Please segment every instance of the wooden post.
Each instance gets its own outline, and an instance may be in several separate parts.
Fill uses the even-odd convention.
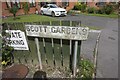
[[[77,63],[77,57],[78,45],[78,41],[75,41],[74,53],[73,64],[73,76],[75,77],[76,76],[76,72],[77,66],[76,67]]]
[[[45,43],[45,39],[43,37],[43,44],[45,55],[45,60],[47,65],[48,65],[47,56],[46,50],[45,45],[46,47]]]
[[[61,64],[63,67],[63,52],[62,47],[63,47],[62,43],[62,39],[60,39],[60,43],[61,49]],[[60,26],[62,26],[62,23],[60,19]]]
[[[62,39],[60,39],[61,51],[61,64],[63,67],[63,56],[62,45]]]
[[[37,51],[38,57],[40,68],[42,71],[42,63],[41,58],[41,54],[39,50],[39,43],[38,38],[35,38],[35,42],[37,47]]]
[[[53,37],[52,39],[51,37],[52,42],[52,46],[53,56],[53,60],[54,68],[56,66],[55,59],[54,47]]]
[[[70,61],[69,66],[72,71],[72,40],[70,40]],[[70,26],[72,26],[72,21],[70,21]]]

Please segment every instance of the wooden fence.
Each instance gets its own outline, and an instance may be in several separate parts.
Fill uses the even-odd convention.
[[[73,63],[72,61],[75,42],[72,40],[55,39],[49,38],[44,38],[40,37],[38,38],[39,42],[40,50],[42,62],[43,70],[46,70],[46,68],[55,68],[68,69],[72,69],[72,63]],[[29,66],[33,66],[33,68],[36,68],[39,63],[38,58],[37,52],[37,48],[35,43],[35,39],[32,37],[30,37],[26,36],[27,42],[28,42],[29,50],[30,51],[14,51],[15,61],[15,63],[20,63],[25,64]],[[80,21],[51,21],[53,22],[49,21],[45,21],[47,22],[40,22],[24,23],[7,23],[3,24],[3,30],[7,30],[8,28],[12,30],[20,30],[25,32],[25,24],[29,24],[46,25],[63,26],[80,26]],[[78,59],[77,63],[79,63],[80,57],[81,41],[78,41],[78,49],[77,53]],[[31,70],[33,70],[32,67]]]

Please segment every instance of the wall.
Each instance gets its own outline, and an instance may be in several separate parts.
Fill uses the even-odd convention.
[[[10,13],[8,8],[7,7],[6,2],[2,2],[2,16],[12,16],[12,14]],[[35,4],[38,6],[32,7],[30,8],[29,13],[30,14],[34,14],[36,10],[37,9],[35,8],[39,8],[38,3]],[[24,2],[21,2],[20,5],[21,5],[21,9],[19,9],[16,15],[23,15],[24,14],[24,10],[22,8],[22,3]],[[39,10],[40,9],[38,9],[38,10]]]

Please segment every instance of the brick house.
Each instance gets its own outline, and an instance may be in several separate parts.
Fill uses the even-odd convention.
[[[88,0],[87,0],[86,0],[86,4],[88,5],[86,6],[98,8],[103,6],[109,3],[111,0],[97,0],[93,1],[95,0],[89,0],[89,3],[88,1],[87,3]]]
[[[58,4],[56,5],[63,7],[64,9],[65,7],[67,11],[73,8],[77,1],[77,0],[73,2],[72,2],[68,0],[66,2],[62,2],[62,0],[54,0],[54,2],[48,1],[50,2],[40,2],[40,0],[29,0],[28,4],[29,4],[30,9],[29,10],[29,14],[34,14],[36,12],[36,8],[40,13],[40,10],[41,6],[42,6],[47,3],[51,3]],[[14,5],[16,5],[19,9],[17,13],[17,15],[23,15],[24,13],[24,11],[22,7],[23,7],[23,3],[25,2],[20,2],[20,0],[12,0],[12,2],[9,1],[11,0],[6,0],[6,2],[2,2],[2,16],[11,16],[13,15],[9,12],[9,8],[10,8]]]

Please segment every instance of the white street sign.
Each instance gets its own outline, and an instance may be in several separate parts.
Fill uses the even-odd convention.
[[[28,46],[24,32],[23,32],[19,30],[6,30],[6,32],[10,34],[10,46],[11,46],[16,50],[29,50]]]
[[[64,39],[79,40],[86,40],[88,38],[89,28],[87,27],[76,27],[62,26],[54,26],[40,25],[25,25],[26,31],[27,36],[37,37],[41,37],[54,38]]]

